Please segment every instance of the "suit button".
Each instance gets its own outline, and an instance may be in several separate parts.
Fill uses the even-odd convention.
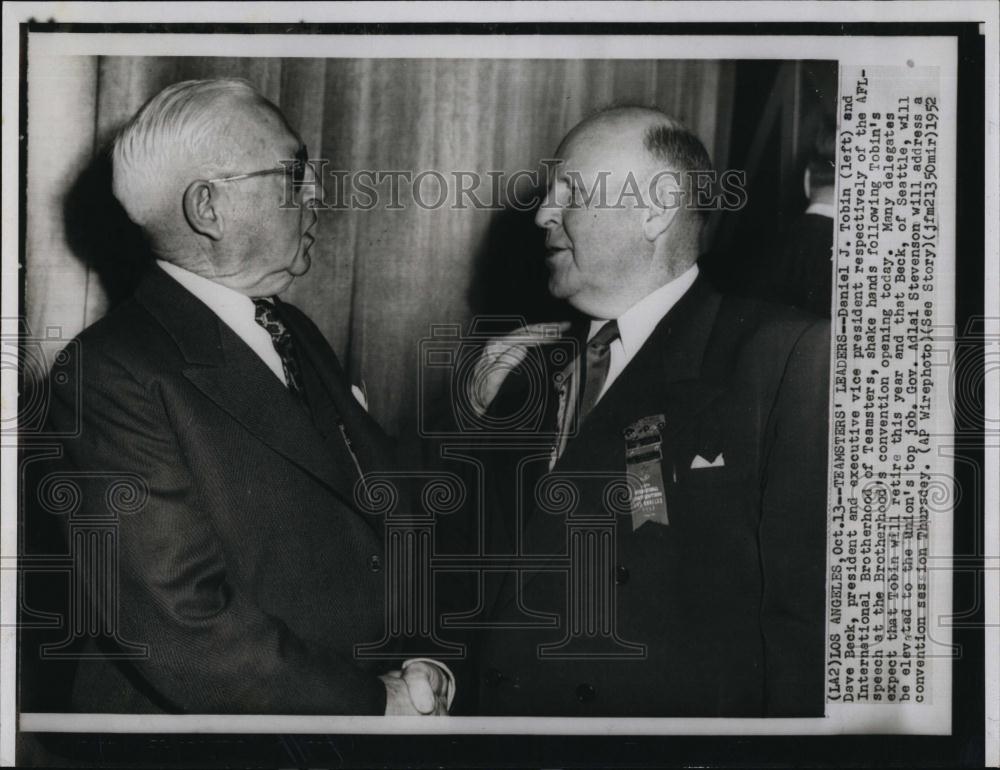
[[[380,572],[382,567],[381,557],[376,554],[372,554],[368,559],[368,565],[369,569],[373,572]]]
[[[484,681],[487,686],[497,688],[505,678],[501,672],[494,668],[489,668],[484,674]]]
[[[628,582],[630,575],[629,571],[624,565],[618,565],[615,570],[615,583],[620,585]]]
[[[579,685],[576,691],[577,700],[582,703],[587,703],[593,701],[596,696],[596,691],[594,687],[588,683],[584,683]]]

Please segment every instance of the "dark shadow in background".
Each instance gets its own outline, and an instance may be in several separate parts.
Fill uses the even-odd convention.
[[[524,211],[512,207],[499,210],[493,215],[482,243],[474,256],[472,277],[468,293],[468,303],[473,316],[491,315],[520,316],[528,323],[573,319],[581,317],[564,301],[556,300],[550,295],[547,287],[549,272],[544,260],[546,255],[544,231],[534,224],[535,210]],[[541,200],[542,195],[536,191],[537,199]]]
[[[833,60],[795,62],[762,60],[738,63],[734,85],[727,168],[746,171],[747,204],[742,210],[713,212],[712,242],[707,243],[699,264],[710,282],[725,293],[777,300],[772,279],[781,268],[780,256],[791,228],[808,204],[803,187],[804,172],[811,156],[817,131],[824,122],[836,121],[838,66]],[[769,109],[768,102],[774,99],[779,103],[776,110]]]
[[[114,307],[132,294],[142,274],[152,262],[152,255],[147,241],[139,228],[131,221],[112,193],[112,167],[109,153],[106,149],[97,153],[68,191],[63,203],[63,210],[67,242],[76,257],[95,271],[107,295],[110,307]]]

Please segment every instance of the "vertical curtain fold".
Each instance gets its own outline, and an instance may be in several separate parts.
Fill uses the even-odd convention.
[[[59,331],[67,340],[87,325],[88,285],[88,267],[74,256],[69,246],[63,204],[67,186],[81,174],[93,156],[97,113],[98,69],[96,58],[52,57],[44,60],[42,65],[29,67],[28,79],[29,141],[27,164],[25,266],[25,316],[30,334],[46,337],[46,330]]]

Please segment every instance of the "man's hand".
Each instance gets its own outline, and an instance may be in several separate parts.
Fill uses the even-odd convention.
[[[408,716],[421,715],[411,701],[406,683],[402,677],[402,671],[394,670],[380,676],[386,688],[386,703],[385,716]]]
[[[451,675],[434,663],[427,660],[405,661],[402,671],[392,671],[380,677],[385,684],[387,695],[385,716],[424,715],[447,715],[454,693],[454,684]]]

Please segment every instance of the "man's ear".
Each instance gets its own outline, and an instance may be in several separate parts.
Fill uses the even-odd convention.
[[[210,182],[203,180],[196,180],[189,185],[183,194],[183,208],[185,217],[191,228],[200,234],[217,241],[222,239],[224,232],[224,224],[221,212],[214,197],[214,187]]]
[[[649,187],[650,201],[643,224],[643,236],[650,242],[654,242],[670,228],[685,201],[684,192],[680,185],[679,175],[673,172],[660,172],[652,178]]]

